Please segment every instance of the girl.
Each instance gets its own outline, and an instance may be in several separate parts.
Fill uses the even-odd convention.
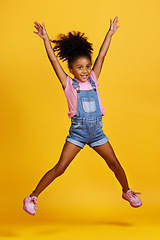
[[[140,207],[142,204],[141,199],[129,188],[126,176],[124,171],[116,157],[114,152],[107,138],[102,129],[102,117],[105,113],[98,90],[98,84],[97,80],[100,74],[104,60],[110,44],[112,36],[114,35],[118,27],[118,16],[113,20],[115,21],[110,20],[110,27],[107,33],[93,67],[92,66],[92,53],[93,49],[91,44],[84,35],[84,33],[76,32],[70,32],[66,35],[60,34],[58,40],[52,41],[56,46],[52,49],[44,24],[40,25],[41,24],[35,21],[36,34],[43,39],[45,47],[48,57],[59,80],[62,86],[67,99],[69,111],[68,115],[71,120],[71,126],[58,163],[44,175],[33,192],[23,200],[23,208],[28,214],[35,215],[37,208],[37,198],[39,195],[52,181],[63,173],[81,149],[87,144],[95,150],[105,161],[109,167],[114,173],[122,188],[122,198],[128,201],[132,207]],[[74,78],[69,77],[62,68],[54,52],[57,52],[57,56],[62,60],[68,62],[68,67],[71,74],[73,74]]]

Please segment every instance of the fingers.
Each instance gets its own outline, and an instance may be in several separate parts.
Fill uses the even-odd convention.
[[[112,20],[111,18],[110,21],[110,29],[109,30],[111,31],[112,35],[114,34],[119,27],[118,25],[117,27],[118,21],[118,17],[117,15],[113,21]]]
[[[118,23],[118,17],[116,16],[113,22],[114,25],[116,26]]]
[[[45,26],[44,25],[44,21],[42,24],[42,29],[46,32]]]
[[[36,24],[34,26],[37,30],[37,31],[41,30],[45,30],[46,31],[44,24],[44,23],[43,21],[42,25],[38,22],[37,21],[33,23]]]
[[[35,21],[34,23],[37,27],[41,27],[41,24],[39,22]]]
[[[34,28],[35,27],[37,31],[39,31],[39,27],[37,26],[36,22],[33,24],[35,24]],[[38,34],[38,32],[33,31],[33,33]]]
[[[39,27],[35,26],[34,26],[38,31]]]
[[[118,16],[116,16],[113,22],[118,22]]]
[[[120,27],[118,25],[117,27],[118,21],[118,16],[116,16],[113,22],[113,28],[117,28],[116,29]]]
[[[118,21],[118,17],[116,16],[113,22],[111,18],[110,20],[111,26],[112,24],[117,25]]]
[[[34,22],[35,25],[34,26],[37,30],[38,32],[41,28],[42,30],[42,28],[41,24],[36,21],[37,22]]]
[[[113,31],[113,22],[111,18],[110,21],[110,30]]]
[[[37,20],[35,23],[34,21],[34,26],[37,31],[37,32],[34,31],[32,32],[38,35],[39,35],[39,33],[42,27],[40,24],[39,22],[38,24]]]
[[[34,26],[38,32],[33,31],[33,33],[38,34],[39,30],[40,29],[36,26]]]

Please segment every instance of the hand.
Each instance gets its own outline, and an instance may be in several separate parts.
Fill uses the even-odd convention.
[[[36,21],[35,23],[34,21],[35,26],[34,26],[37,30],[39,32],[35,32],[34,30],[34,33],[38,35],[43,39],[45,39],[45,38],[47,35],[46,30],[44,26],[44,23],[42,23],[42,25]]]
[[[109,32],[113,35],[119,27],[118,25],[117,27],[118,22],[118,18],[117,15],[112,23],[112,19],[110,19],[110,27]]]

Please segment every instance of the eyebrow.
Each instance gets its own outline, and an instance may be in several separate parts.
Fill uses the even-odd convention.
[[[83,66],[81,64],[77,64],[76,66]],[[85,66],[91,65],[93,64],[89,63]]]

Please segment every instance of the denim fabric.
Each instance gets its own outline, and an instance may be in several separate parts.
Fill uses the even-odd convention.
[[[101,112],[97,95],[95,83],[91,78],[89,78],[90,82],[94,89],[90,90],[81,90],[79,89],[79,85],[77,81],[73,79],[73,84],[75,88],[77,91],[77,113],[71,120],[71,126],[66,141],[68,141],[82,148],[83,148],[85,144],[87,144],[91,147],[99,146],[102,145],[108,141],[108,139],[104,133],[102,129],[102,125],[103,127]]]

